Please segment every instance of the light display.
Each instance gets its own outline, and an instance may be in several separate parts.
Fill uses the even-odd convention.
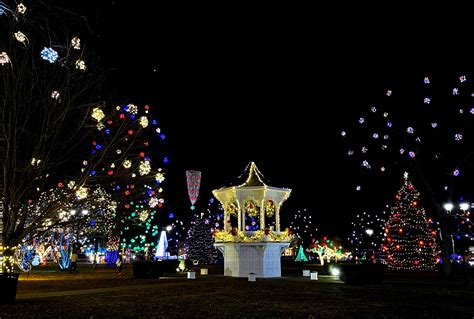
[[[352,228],[350,236],[347,238],[353,258],[363,260],[376,259],[380,260],[384,255],[382,248],[382,241],[384,237],[384,226],[388,218],[387,213],[384,209],[382,212],[372,213],[365,212],[359,213],[356,215],[351,223]]]
[[[215,251],[211,228],[208,220],[204,218],[204,213],[201,213],[199,217],[197,215],[192,226],[189,233],[189,243],[188,258],[194,261],[197,261],[199,265],[208,265],[214,263],[214,251]]]
[[[0,64],[3,65],[9,63],[10,63],[10,61],[9,57],[6,52],[0,52]]]
[[[364,185],[364,194],[375,192],[380,195],[380,185],[389,185],[389,183],[381,183],[379,178],[391,180],[402,171],[410,168],[420,183],[426,199],[430,201],[427,205],[432,208],[430,212],[440,224],[440,231],[447,235],[440,237],[443,262],[449,260],[451,247],[450,238],[452,231],[452,216],[447,219],[441,205],[452,198],[474,198],[474,194],[467,180],[472,177],[471,162],[473,129],[472,104],[473,82],[465,75],[456,75],[452,78],[447,78],[444,72],[441,77],[418,77],[419,86],[400,86],[399,93],[388,96],[380,94],[374,98],[377,102],[377,112],[372,112],[371,105],[354,119],[364,119],[362,126],[353,121],[350,127],[343,128],[347,135],[342,141],[347,144],[346,149],[359,149],[363,147],[371,150],[364,152],[354,152],[350,159],[357,167],[365,160],[373,167],[384,168],[370,171],[373,174],[366,174],[365,169],[353,183],[357,185]],[[380,135],[389,135],[390,139],[384,140],[371,138],[375,130]],[[443,274],[450,274],[450,262],[442,264]],[[380,114],[386,112],[390,114],[385,117]]]
[[[186,173],[187,187],[189,199],[191,203],[191,209],[194,209],[194,205],[196,202],[198,198],[201,180],[201,173],[200,171],[192,170],[187,170]]]
[[[435,268],[438,253],[436,239],[436,232],[430,226],[424,209],[421,205],[418,192],[405,175],[405,180],[396,197],[395,205],[391,209],[391,214],[385,226],[384,250],[386,251],[386,261],[390,269],[395,270],[430,270]]]
[[[57,52],[54,49],[45,47],[41,52],[41,57],[45,60],[51,63],[53,63],[57,60],[59,56]]]
[[[302,245],[300,245],[298,251],[298,253],[295,259],[296,262],[307,262],[308,260],[304,252],[304,250]]]
[[[14,33],[15,39],[20,42],[23,43],[28,40],[27,39],[27,38],[25,34],[20,31]]]

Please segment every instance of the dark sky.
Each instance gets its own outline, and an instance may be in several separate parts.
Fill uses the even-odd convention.
[[[341,146],[339,132],[351,121],[356,121],[362,109],[369,107],[375,96],[391,85],[401,85],[406,79],[421,78],[428,72],[441,71],[463,72],[472,64],[467,57],[473,56],[466,43],[473,37],[463,34],[467,23],[460,19],[454,24],[425,13],[391,12],[385,8],[374,8],[362,14],[335,4],[333,8],[302,7],[298,5],[238,6],[226,5],[173,8],[154,7],[147,1],[104,1],[99,5],[94,3],[85,8],[96,37],[98,54],[109,75],[109,86],[116,88],[116,96],[140,103],[152,105],[167,135],[168,177],[169,209],[187,214],[189,203],[186,191],[185,170],[194,169],[203,171],[201,195],[197,205],[204,207],[211,195],[210,190],[234,183],[249,161],[255,161],[270,185],[289,187],[294,191],[283,212],[288,214],[297,208],[310,208],[318,224],[330,232],[338,233],[342,218],[350,219],[354,212],[353,172],[344,157],[345,148]],[[390,197],[398,185],[389,185],[386,196]]]

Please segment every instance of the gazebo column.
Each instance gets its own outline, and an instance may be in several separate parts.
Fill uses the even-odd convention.
[[[237,221],[238,225],[237,226],[238,230],[242,230],[242,212],[239,208],[238,213],[238,223]]]
[[[264,204],[265,200],[264,199],[261,201],[260,210],[260,230],[266,229],[265,228],[265,209]]]
[[[228,211],[224,210],[224,231],[228,232],[231,228],[231,224],[229,223],[230,219],[230,213]]]
[[[277,205],[275,205],[275,231],[280,231],[280,218],[279,214],[280,208],[280,203]]]

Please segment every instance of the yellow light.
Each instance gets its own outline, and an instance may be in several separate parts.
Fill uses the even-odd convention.
[[[123,167],[127,169],[129,169],[131,167],[132,163],[130,160],[125,160],[123,163]]]
[[[77,199],[81,200],[82,199],[87,197],[88,193],[88,189],[83,187],[81,187],[76,191],[76,195]]]
[[[92,118],[93,118],[98,122],[102,120],[105,116],[104,112],[98,107],[96,108],[94,108],[92,114]]]
[[[142,127],[145,128],[148,126],[149,122],[148,123],[148,118],[146,116],[142,116],[141,118],[140,116],[140,120],[139,122]]]
[[[146,175],[151,171],[150,161],[141,161],[140,164],[139,169],[139,173],[141,176]]]
[[[84,61],[82,60],[77,60],[75,63],[76,70],[77,69],[84,71],[86,70],[86,65]]]
[[[27,41],[27,37],[22,32],[18,31],[19,32],[15,32],[14,35],[16,40],[22,43],[26,41]]]

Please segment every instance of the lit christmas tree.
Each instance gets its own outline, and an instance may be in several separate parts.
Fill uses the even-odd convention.
[[[408,173],[404,173],[405,180],[403,185],[396,196],[396,202],[391,210],[391,214],[385,228],[386,235],[384,248],[387,252],[387,263],[390,269],[395,270],[429,270],[435,268],[437,253],[437,246],[435,241],[436,235],[436,231],[430,229],[429,221],[426,217],[425,209],[421,207],[419,200],[419,192],[416,190],[408,179]]]
[[[196,218],[190,230],[189,237],[189,247],[188,256],[193,262],[198,260],[199,265],[203,265],[212,264],[214,261],[214,253],[215,249],[213,245],[214,244],[214,240],[212,236],[211,227],[209,220],[204,218],[204,213],[201,213],[200,216],[196,216]]]
[[[296,262],[307,262],[308,260],[304,252],[303,247],[304,246],[300,245],[298,253],[295,259]]]

